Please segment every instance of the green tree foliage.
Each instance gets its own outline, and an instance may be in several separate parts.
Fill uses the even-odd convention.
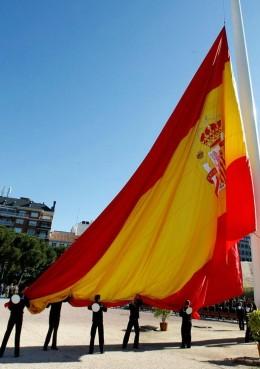
[[[57,258],[63,254],[66,249],[66,247],[64,246],[56,246],[55,249],[56,254],[56,258]]]
[[[15,282],[24,284],[32,282],[36,278],[59,256],[61,255],[64,249],[55,249],[45,242],[35,237],[32,237],[25,234],[18,234],[4,227],[0,227],[0,281],[7,283]]]

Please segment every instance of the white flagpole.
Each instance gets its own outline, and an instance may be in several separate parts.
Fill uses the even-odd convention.
[[[237,70],[237,78],[238,92],[241,112],[247,146],[252,172],[256,211],[256,232],[251,235],[251,246],[254,281],[254,296],[257,307],[260,308],[260,165],[259,144],[256,117],[253,94],[251,86],[251,82],[244,32],[242,15],[241,11],[240,0],[231,0],[233,27],[235,50]]]

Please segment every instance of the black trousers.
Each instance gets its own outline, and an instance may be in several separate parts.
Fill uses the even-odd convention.
[[[239,318],[238,321],[239,326],[240,330],[244,330],[244,319],[243,318]]]
[[[247,326],[245,334],[245,343],[247,343],[253,341],[252,334],[252,333],[247,323]]]
[[[92,354],[94,350],[94,344],[96,332],[97,328],[98,330],[99,340],[99,344],[100,352],[103,353],[104,349],[104,333],[103,322],[94,322],[92,323],[91,332],[91,336],[89,349],[89,353]]]
[[[15,350],[14,352],[15,356],[19,356],[20,352],[20,338],[22,326],[23,319],[22,317],[16,318],[10,317],[8,323],[7,327],[2,343],[0,350],[0,356],[3,356],[7,343],[13,328],[15,325]]]
[[[138,348],[139,342],[139,333],[140,331],[138,319],[130,319],[128,323],[126,331],[124,336],[123,343],[123,348],[126,348],[129,340],[130,335],[132,328],[133,326],[134,328],[135,333],[134,344],[134,348]]]
[[[59,324],[59,322],[55,323],[51,323],[49,324],[49,328],[47,333],[44,345],[44,348],[47,349],[49,343],[51,338],[52,333],[53,333],[52,340],[52,348],[57,348],[57,335]]]
[[[184,322],[183,324],[182,322],[181,330],[182,342],[181,347],[190,347],[191,345],[191,329],[192,325],[191,322]]]

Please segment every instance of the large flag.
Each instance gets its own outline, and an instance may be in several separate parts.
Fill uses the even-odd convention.
[[[238,106],[234,89],[225,29],[223,28],[149,153],[127,184],[83,235],[38,279],[27,289],[26,294],[30,301],[30,311],[39,313],[49,303],[69,298],[72,305],[81,306],[88,305],[96,294],[100,294],[102,300],[109,305],[123,305],[138,293],[146,304],[178,310],[185,299],[190,299],[195,309],[212,304],[242,293],[242,281],[239,257],[236,242],[255,229],[254,203],[250,171]]]

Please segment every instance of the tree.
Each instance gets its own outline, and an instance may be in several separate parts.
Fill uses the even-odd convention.
[[[47,243],[35,237],[28,236],[27,234],[18,234],[4,227],[0,227],[0,279],[6,283],[14,282],[22,284],[28,283],[38,277],[64,250],[57,250],[57,252]]]
[[[19,252],[17,249],[13,249],[11,245],[15,237],[15,233],[10,231],[6,228],[4,227],[0,227],[0,256],[1,280],[3,280],[5,275],[19,259]]]

